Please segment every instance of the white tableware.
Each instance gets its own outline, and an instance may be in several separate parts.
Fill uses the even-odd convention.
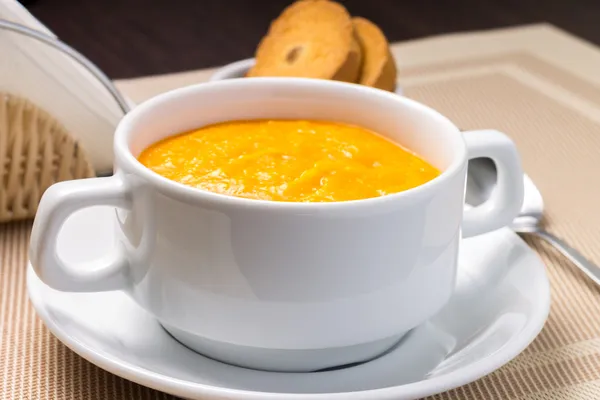
[[[188,399],[267,400],[402,400],[422,398],[471,382],[493,371],[513,358],[529,344],[541,329],[547,316],[550,302],[549,287],[543,264],[531,249],[507,228],[462,241],[456,289],[447,305],[428,322],[411,331],[399,345],[382,357],[358,366],[332,371],[312,373],[276,373],[252,370],[224,364],[199,355],[181,345],[164,331],[154,317],[146,312],[123,292],[75,293],[57,291],[44,284],[30,266],[27,275],[29,296],[37,312],[55,336],[81,356],[104,369],[134,382]],[[66,223],[58,238],[58,256],[77,266],[116,249],[117,240],[114,229],[113,210],[105,207],[95,207],[75,213]],[[392,311],[392,318],[400,317],[401,313]]]
[[[41,201],[32,232],[30,257],[39,277],[51,287],[71,292],[123,289],[182,343],[212,358],[252,368],[283,371],[308,371],[368,360],[395,345],[405,333],[427,320],[446,304],[455,286],[459,237],[476,235],[508,225],[519,211],[523,197],[522,172],[515,145],[504,135],[496,131],[461,133],[447,118],[422,104],[391,93],[367,87],[324,80],[286,78],[229,79],[166,92],[138,106],[122,120],[115,134],[115,176],[59,183],[47,190]],[[168,180],[144,167],[134,158],[145,148],[164,137],[223,120],[266,119],[310,119],[339,121],[366,127],[408,147],[443,171],[440,176],[414,189],[381,197],[355,201],[324,203],[292,203],[244,199],[203,191]],[[57,258],[56,237],[65,218],[76,210],[95,205],[117,206],[119,248],[99,259],[79,266]],[[499,170],[498,188],[488,202],[463,213],[467,160],[476,157],[492,157]]]
[[[209,79],[209,81],[216,81],[228,79],[243,78],[255,62],[254,58],[250,58],[238,61],[226,65],[219,68],[213,73]]]
[[[209,81],[218,81],[227,79],[244,78],[249,69],[253,66],[255,62],[255,58],[249,58],[243,60],[237,61],[226,65],[219,68],[213,73],[209,79]],[[404,93],[401,87],[399,81],[396,86],[395,93],[401,95]]]

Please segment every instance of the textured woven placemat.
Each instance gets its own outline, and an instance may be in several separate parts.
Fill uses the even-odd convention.
[[[550,27],[543,25],[516,29],[440,37],[401,44],[394,47],[401,69],[402,84],[408,96],[433,106],[450,117],[463,129],[494,127],[504,131],[514,138],[523,156],[524,167],[542,191],[547,207],[547,224],[549,229],[566,239],[596,262],[600,263],[600,214],[595,210],[600,201],[600,187],[597,176],[600,167],[600,50]],[[471,384],[430,399],[551,400],[600,399],[600,290],[554,251],[533,239],[530,243],[547,263],[552,287],[553,302],[548,323],[538,338],[520,356],[498,371]],[[26,248],[31,223],[23,222],[0,227],[0,399],[169,399],[173,397],[134,384],[103,371],[74,354],[52,336],[36,316],[27,299],[25,288]],[[209,72],[202,71],[121,82],[120,87],[136,102],[158,92],[207,79]]]

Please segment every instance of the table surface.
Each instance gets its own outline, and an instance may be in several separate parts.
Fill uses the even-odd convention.
[[[596,184],[600,163],[600,49],[549,25],[535,26],[465,34],[449,35],[394,44],[393,51],[399,66],[401,84],[407,96],[439,109],[463,129],[495,128],[504,131],[514,139],[522,155],[524,168],[540,188],[547,206],[546,223],[548,229],[563,237],[594,261],[600,264],[600,213],[594,212],[600,201],[600,186]],[[529,242],[548,266],[553,299],[549,320],[541,334],[521,355],[499,370],[469,385],[432,397],[432,399],[545,400],[587,400],[600,397],[600,290],[552,249],[534,239]],[[27,300],[25,288],[26,251],[31,222],[18,222],[0,227],[0,399],[164,399],[170,397],[132,383],[103,371],[75,355],[51,335],[36,316]],[[184,73],[117,81],[118,87],[136,102],[167,90],[204,81],[212,72],[203,70]]]

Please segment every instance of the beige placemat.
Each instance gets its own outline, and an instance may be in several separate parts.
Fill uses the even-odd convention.
[[[514,138],[523,156],[524,167],[542,191],[547,207],[547,224],[549,229],[568,240],[596,263],[600,263],[600,214],[595,210],[600,201],[600,187],[597,176],[600,171],[600,50],[546,24],[528,27],[430,38],[394,45],[394,52],[399,62],[401,82],[408,96],[428,104],[446,114],[464,129],[493,127],[504,131]],[[548,400],[600,399],[600,290],[554,251],[533,239],[530,243],[547,263],[551,280],[553,300],[549,321],[537,340],[516,359],[492,374],[471,384],[431,398],[433,399]],[[0,227],[0,399],[169,399],[173,397],[140,386],[105,372],[80,358],[55,339],[42,324],[27,301],[25,286],[26,248],[31,223],[19,223]],[[120,88],[136,102],[165,90],[207,80],[210,70],[118,82]]]

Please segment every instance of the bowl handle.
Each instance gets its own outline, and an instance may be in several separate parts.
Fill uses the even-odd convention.
[[[463,219],[462,230],[463,237],[474,236],[508,226],[519,213],[523,202],[524,195],[523,172],[521,165],[520,158],[515,145],[509,137],[495,130],[464,131],[463,136],[466,143],[469,159],[480,158],[488,158],[493,161],[498,172],[497,179],[497,185],[490,198],[478,206],[465,210]]]
[[[119,173],[110,177],[94,178],[61,182],[53,185],[42,196],[32,230],[29,253],[31,263],[39,278],[50,287],[63,291],[77,292],[104,291],[128,288],[128,263],[123,251],[119,250],[101,259],[73,265],[61,259],[56,249],[58,235],[66,219],[75,212],[84,208],[101,205],[130,209],[131,205],[130,189]]]

